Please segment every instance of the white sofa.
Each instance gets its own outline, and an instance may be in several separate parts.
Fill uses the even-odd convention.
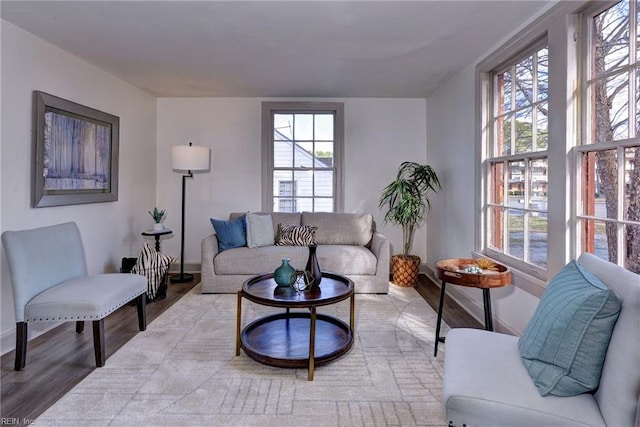
[[[598,277],[605,285],[614,290],[622,301],[622,309],[616,323],[607,349],[599,386],[595,393],[586,393],[571,397],[541,396],[528,373],[521,359],[518,344],[518,337],[482,330],[461,328],[451,330],[446,337],[443,394],[447,420],[450,426],[584,426],[601,426],[632,427],[640,424],[640,276],[585,252],[578,259],[578,263],[587,271]]]
[[[315,237],[318,259],[321,270],[344,275],[353,280],[356,293],[389,293],[390,245],[386,237],[376,231],[372,215],[368,214],[334,213],[273,213],[259,212],[258,215],[271,215],[274,232],[274,243],[278,224],[317,226]],[[307,246],[279,246],[273,245],[251,248],[245,246],[219,251],[217,235],[213,233],[202,240],[202,270],[201,287],[203,293],[234,293],[240,290],[244,281],[256,275],[272,272],[281,265],[281,259],[289,258],[292,266],[298,269],[304,269],[308,258],[309,250]],[[235,219],[244,214],[240,212],[230,214],[229,219]]]

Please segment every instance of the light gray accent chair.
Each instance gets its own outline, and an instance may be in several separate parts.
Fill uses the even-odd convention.
[[[483,330],[460,328],[451,330],[446,337],[443,388],[443,396],[446,412],[446,421],[452,426],[546,426],[599,426],[632,427],[640,424],[640,276],[585,252],[578,259],[578,263],[586,270],[598,277],[622,299],[622,309],[615,325],[606,355],[599,386],[595,393],[587,393],[570,397],[547,396],[541,397],[521,360],[518,345],[518,337]]]
[[[32,322],[49,321],[75,321],[77,334],[84,330],[84,321],[89,320],[93,322],[93,337],[96,367],[103,367],[106,359],[104,331],[104,318],[132,300],[136,301],[139,331],[144,331],[146,327],[146,301],[147,281],[145,276],[119,273],[88,275],[84,250],[79,230],[74,222],[20,231],[6,231],[2,233],[2,240],[9,267],[14,300],[16,331],[15,370],[21,370],[25,367],[28,335],[27,324]]]

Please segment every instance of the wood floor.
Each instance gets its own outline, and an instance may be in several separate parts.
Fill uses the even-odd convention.
[[[68,322],[28,342],[27,363],[23,371],[14,371],[14,351],[1,356],[1,389],[0,412],[2,419],[17,419],[22,426],[35,419],[95,369],[95,363],[91,328],[86,328],[82,334],[75,334],[75,322]],[[137,313],[135,305],[125,306],[108,316],[105,321],[106,352],[108,357],[115,352],[138,333]],[[200,274],[194,276],[194,282],[169,284],[166,299],[147,305],[147,322],[150,323],[194,287],[200,280]],[[481,328],[480,324],[452,300],[448,296],[445,300],[443,320],[452,327],[470,327]],[[436,311],[439,299],[439,288],[421,274],[416,290]]]

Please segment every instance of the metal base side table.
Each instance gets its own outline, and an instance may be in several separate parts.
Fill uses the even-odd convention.
[[[160,240],[161,236],[172,234],[172,230],[168,228],[165,228],[161,230],[147,230],[141,233],[142,235],[146,237],[150,236],[155,238],[155,247],[156,251],[160,252]]]
[[[462,286],[480,288],[483,292],[484,317],[485,329],[489,331],[493,331],[492,315],[490,293],[491,288],[503,287],[511,284],[511,274],[510,269],[503,265],[498,263],[494,263],[496,271],[489,270],[485,270],[481,273],[468,273],[460,271],[471,265],[475,265],[475,259],[469,259],[458,258],[441,260],[436,263],[436,277],[441,280],[441,288],[438,312],[435,341],[434,356],[437,357],[438,343],[445,342],[445,337],[440,337],[440,331],[445,293],[445,288],[447,283]]]

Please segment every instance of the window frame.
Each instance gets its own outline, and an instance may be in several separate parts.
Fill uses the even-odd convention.
[[[262,105],[262,133],[261,137],[262,145],[262,210],[266,212],[273,212],[273,199],[274,189],[273,174],[275,169],[274,162],[274,141],[273,134],[274,114],[280,114],[329,113],[334,115],[334,140],[333,163],[333,212],[344,212],[344,184],[343,180],[344,156],[344,103],[338,102],[280,102],[264,101]],[[291,170],[304,170],[292,166]]]
[[[614,5],[618,1],[580,1],[576,2],[559,2],[525,25],[510,38],[476,65],[476,111],[475,115],[476,179],[475,206],[477,210],[474,255],[487,256],[485,244],[487,240],[484,225],[486,220],[485,199],[487,182],[483,167],[488,139],[486,127],[491,85],[491,72],[519,52],[540,38],[546,36],[549,48],[549,62],[554,64],[549,70],[549,113],[548,180],[555,185],[549,187],[548,261],[546,277],[535,276],[525,265],[518,265],[496,253],[496,260],[511,267],[513,284],[538,298],[546,287],[547,281],[558,272],[569,260],[577,258],[582,251],[579,217],[581,198],[581,153],[606,148],[595,144],[583,145],[587,115],[582,98],[586,95],[583,89],[586,79],[585,61],[589,60],[585,53],[588,27],[585,23],[585,14],[594,15]],[[626,141],[617,145],[618,154],[623,149],[637,144]],[[624,168],[618,167],[619,176],[625,173]]]
[[[513,35],[477,63],[475,69],[475,164],[476,189],[474,198],[475,222],[474,256],[489,256],[485,251],[486,233],[484,227],[486,212],[485,207],[486,181],[483,166],[484,155],[488,138],[486,126],[489,103],[491,72],[538,40],[546,37],[549,48],[549,62],[554,64],[549,70],[549,110],[554,112],[549,115],[548,126],[548,180],[554,184],[548,188],[548,242],[547,269],[545,277],[538,276],[524,263],[513,263],[497,254],[495,260],[511,267],[513,286],[539,298],[546,288],[547,281],[564,267],[569,260],[575,258],[571,218],[574,196],[571,184],[574,163],[570,154],[579,137],[579,112],[576,95],[578,83],[578,68],[579,12],[591,2],[586,1],[560,2],[550,6],[514,32]]]
[[[639,146],[640,130],[635,126],[637,115],[638,104],[629,96],[627,108],[629,133],[635,127],[634,137],[628,134],[626,138],[609,141],[599,141],[591,142],[594,138],[591,98],[593,83],[597,80],[608,79],[626,72],[629,76],[627,90],[637,98],[640,89],[637,84],[640,79],[640,42],[637,38],[640,34],[638,27],[632,28],[634,21],[631,16],[635,16],[635,20],[640,19],[639,12],[640,5],[633,1],[630,1],[630,31],[635,32],[635,37],[630,37],[629,55],[635,55],[635,62],[607,71],[602,76],[593,77],[592,68],[592,45],[593,33],[592,22],[595,17],[619,3],[619,1],[597,2],[586,7],[580,12],[580,37],[583,42],[580,47],[580,83],[579,88],[581,129],[579,142],[573,148],[573,185],[575,189],[575,195],[571,218],[574,230],[573,243],[577,254],[587,251],[583,240],[587,238],[585,220],[616,224],[616,264],[626,267],[624,253],[625,246],[623,229],[627,225],[638,226],[625,218],[624,188],[626,184],[625,150]],[[615,151],[617,158],[617,181],[616,202],[618,207],[616,218],[602,217],[585,213],[583,207],[585,200],[585,184],[583,157],[589,153],[596,153],[602,151]],[[635,15],[631,15],[635,7]]]
[[[482,254],[543,280],[547,277],[547,269],[524,260],[529,249],[523,246],[523,259],[517,258],[507,253],[506,247],[501,251],[491,247],[490,242],[493,237],[490,232],[491,222],[490,210],[498,205],[490,200],[492,165],[503,164],[503,175],[501,179],[504,183],[509,173],[509,163],[521,161],[525,164],[523,171],[525,181],[529,180],[530,163],[544,158],[547,163],[547,180],[549,189],[549,162],[551,138],[548,134],[547,149],[520,153],[495,153],[497,133],[502,130],[495,129],[496,119],[499,115],[495,97],[497,75],[512,67],[516,63],[545,47],[549,50],[547,59],[551,64],[550,55],[551,51],[546,33],[513,50],[512,54],[503,58],[498,62],[484,65],[485,71],[478,77],[483,81],[484,95],[484,105],[482,113],[482,130],[480,157],[481,182],[483,183],[481,191],[481,221],[479,225],[481,238],[477,247]],[[525,216],[538,210],[530,208],[526,202],[521,210]],[[500,233],[504,233],[503,242],[507,239],[506,222]],[[547,99],[543,102],[548,104],[551,92],[549,87]],[[508,201],[504,200],[501,206],[506,206]],[[509,193],[506,186],[503,193]],[[522,198],[527,199],[528,194],[524,194]],[[550,230],[547,223],[547,237]],[[532,104],[533,108],[537,105],[537,101]],[[549,219],[549,208],[546,212]],[[547,261],[550,254],[547,250]],[[549,116],[547,127],[549,131]],[[523,231],[527,232],[525,225]]]

